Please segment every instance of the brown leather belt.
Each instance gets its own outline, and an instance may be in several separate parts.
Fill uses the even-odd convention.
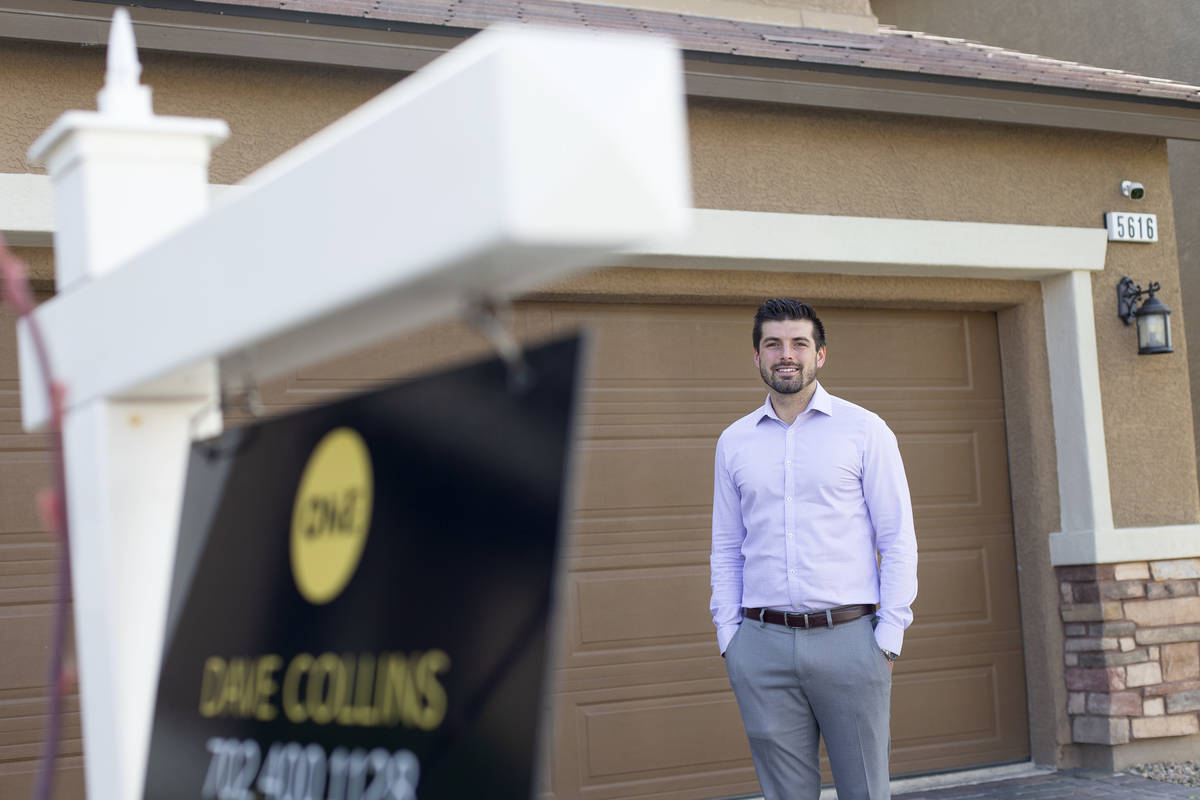
[[[744,619],[782,625],[792,628],[806,628],[830,627],[876,613],[876,606],[871,604],[841,606],[833,609],[805,613],[799,612],[787,612],[761,608],[743,608]]]

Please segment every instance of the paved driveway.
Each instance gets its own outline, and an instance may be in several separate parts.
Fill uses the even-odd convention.
[[[1155,781],[1130,775],[1088,770],[1072,770],[977,784],[895,794],[895,800],[1200,800],[1200,787],[1189,787]]]

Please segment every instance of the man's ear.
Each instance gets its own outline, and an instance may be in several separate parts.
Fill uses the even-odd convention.
[[[754,361],[756,368],[760,368],[760,362],[759,351],[756,347],[754,350]]]
[[[823,346],[818,349],[816,363],[817,368],[822,368],[825,362],[826,356],[826,348]]]

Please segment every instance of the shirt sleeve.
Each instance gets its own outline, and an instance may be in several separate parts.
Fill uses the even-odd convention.
[[[896,437],[881,419],[875,417],[868,427],[863,458],[863,491],[876,536],[876,547],[880,555],[880,596],[879,621],[875,630],[876,641],[881,648],[899,654],[902,649],[904,632],[913,620],[911,606],[917,594],[917,549],[910,493]]]
[[[736,632],[741,620],[744,557],[742,547],[746,532],[742,518],[740,496],[726,465],[724,436],[717,443],[714,472],[714,492],[712,522],[712,550],[710,560],[712,594],[709,607],[717,630],[719,650],[723,653]]]

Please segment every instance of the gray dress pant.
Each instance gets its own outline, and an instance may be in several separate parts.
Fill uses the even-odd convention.
[[[889,772],[891,671],[873,636],[875,618],[870,615],[830,628],[795,629],[745,618],[725,651],[726,665],[746,730],[759,782],[766,800],[817,800],[820,794],[819,739],[824,736],[839,800],[890,800]]]

